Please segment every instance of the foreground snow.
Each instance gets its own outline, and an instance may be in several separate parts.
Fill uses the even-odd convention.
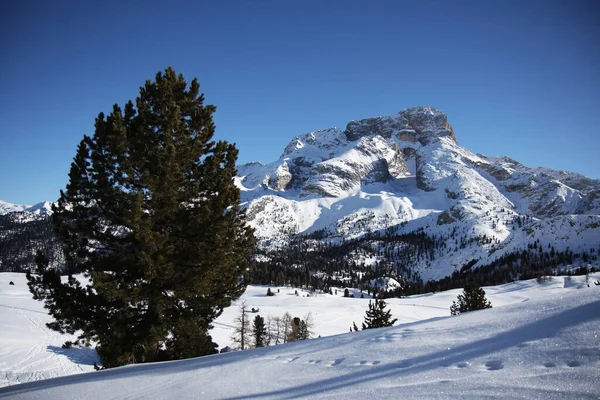
[[[571,279],[553,278],[551,282],[539,285],[533,281],[521,282],[486,289],[495,308],[461,315],[407,323],[401,318],[412,310],[432,310],[425,304],[435,304],[435,298],[452,299],[457,291],[392,300],[390,306],[402,324],[393,327],[320,338],[298,343],[174,362],[138,365],[23,384],[0,389],[0,397],[13,399],[172,398],[398,398],[427,399],[536,398],[545,399],[584,398],[597,399],[600,394],[599,376],[600,364],[600,287],[583,285],[583,276]],[[6,306],[2,310],[2,364],[6,358]],[[288,304],[312,301],[324,301],[325,297],[308,298],[289,296]],[[256,293],[256,301],[283,302],[283,295],[267,298]],[[368,300],[335,298],[331,301],[360,305]],[[302,315],[303,309],[290,310],[293,315]],[[349,324],[339,320],[340,328]]]
[[[62,344],[68,340],[74,340],[73,336],[60,334],[47,328],[46,323],[53,321],[43,306],[42,302],[34,300],[28,289],[25,274],[17,273],[0,273],[0,386],[37,380],[85,372],[93,371],[93,363],[98,359],[94,349],[61,349]],[[11,281],[15,285],[8,285]]]

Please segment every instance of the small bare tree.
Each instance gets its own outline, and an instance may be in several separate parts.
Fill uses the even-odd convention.
[[[250,343],[250,337],[251,331],[250,327],[249,314],[246,303],[247,302],[243,301],[239,307],[239,314],[234,321],[235,325],[235,329],[233,334],[231,338],[235,345],[235,349],[243,350],[249,347]]]
[[[303,324],[302,329],[300,333],[300,336],[301,340],[311,339],[313,333],[312,331],[314,327],[314,322],[311,311],[310,313],[309,311],[305,316],[303,320]]]
[[[268,329],[268,334],[270,339],[269,342],[273,344],[277,345],[284,342],[283,338],[283,334],[284,330],[282,318],[280,317],[273,317],[269,318]]]
[[[287,343],[291,333],[292,329],[292,321],[293,319],[291,315],[287,312],[283,315],[282,320],[282,325],[283,329],[282,333],[283,343]]]

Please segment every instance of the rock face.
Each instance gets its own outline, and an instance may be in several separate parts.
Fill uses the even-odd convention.
[[[404,110],[394,117],[379,117],[349,122],[344,132],[334,128],[312,132],[297,136],[287,145],[278,161],[257,169],[257,162],[239,167],[239,174],[244,177],[244,187],[251,188],[259,184],[278,191],[289,189],[301,190],[301,196],[305,197],[313,194],[329,197],[340,197],[345,193],[359,188],[361,184],[384,182],[411,174],[404,155],[409,154],[415,159],[420,185],[426,191],[429,187],[423,172],[427,167],[426,163],[410,151],[416,146],[425,146],[442,138],[446,138],[456,143],[455,135],[444,113],[429,107],[416,107]]]
[[[268,177],[268,187],[277,190],[284,190],[292,180],[292,176],[289,170],[289,167],[286,161],[283,164],[278,167],[274,174]]]
[[[431,107],[417,107],[404,110],[394,116],[370,118],[349,122],[344,131],[334,128],[307,133],[293,138],[277,161],[265,165],[256,163],[240,166],[238,182],[248,205],[248,213],[260,244],[282,248],[293,235],[318,233],[319,240],[331,243],[372,234],[386,235],[390,232],[425,235],[429,238],[442,237],[449,243],[440,254],[431,253],[424,259],[415,258],[413,267],[425,278],[445,276],[476,258],[489,260],[525,248],[535,240],[557,249],[572,246],[575,239],[580,248],[596,252],[600,237],[600,182],[569,172],[527,167],[507,157],[489,157],[474,154],[460,146],[445,114]]]
[[[443,113],[435,109],[428,107],[417,107],[404,110],[400,113],[399,118],[405,126],[398,135],[410,137],[414,130],[414,138],[422,144],[427,144],[436,138],[445,137],[449,138],[457,144],[453,129],[448,122],[447,116]]]
[[[456,144],[456,140],[453,130],[449,124],[446,115],[438,110],[430,107],[423,106],[403,110],[395,117],[384,117],[370,118],[358,121],[352,121],[346,126],[345,135],[349,141],[354,141],[366,136],[378,135],[388,139],[395,135],[399,141],[418,142],[425,145],[436,138],[443,137],[450,137]]]
[[[390,117],[378,117],[374,118],[370,118],[357,121],[352,121],[348,123],[345,132],[344,132],[348,141],[356,141],[363,137],[378,135],[388,139],[396,132],[398,132],[404,128],[404,124],[398,118]]]
[[[386,182],[393,178],[405,175],[409,172],[401,152],[397,150],[393,143],[379,135],[361,137],[350,149],[334,157],[314,164],[302,186],[303,196],[313,193],[329,197],[339,197],[352,190],[358,188],[363,184],[382,182]]]

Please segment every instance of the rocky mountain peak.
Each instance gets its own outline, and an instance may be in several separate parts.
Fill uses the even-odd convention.
[[[457,141],[452,128],[448,122],[446,114],[434,108],[426,106],[419,106],[403,110],[399,113],[398,118],[403,125],[403,129],[399,134],[400,136],[413,134],[416,140],[424,144],[428,142],[433,137],[450,137],[456,144]],[[410,131],[414,131],[414,134]]]
[[[448,122],[446,114],[434,108],[426,106],[419,106],[402,110],[397,116],[369,118],[356,121],[352,121],[348,124],[344,132],[348,141],[356,141],[363,137],[378,135],[388,139],[395,135],[400,140],[412,142],[418,142],[424,145],[430,143],[432,139],[442,137],[449,137],[457,144],[453,129]]]
[[[600,252],[600,180],[589,179],[579,174],[540,167],[530,168],[508,157],[489,157],[474,154],[458,145],[452,129],[445,114],[433,108],[424,106],[405,109],[394,116],[371,118],[350,122],[344,131],[334,128],[304,133],[293,138],[279,159],[269,163],[251,163],[238,166],[236,181],[258,243],[267,255],[278,249],[287,255],[297,239],[311,251],[355,241],[355,245],[339,248],[345,252],[346,261],[354,266],[362,264],[366,272],[384,274],[394,271],[392,277],[438,279],[466,267],[473,268],[505,259],[513,263],[525,251],[534,251],[536,258],[541,256],[539,249],[561,255],[555,262],[574,264],[580,260],[565,261],[575,248],[589,260]],[[51,233],[50,203],[22,206],[0,202],[0,238],[13,235],[14,251],[0,251],[0,264],[16,265],[10,255],[27,255],[27,261],[17,265],[34,265],[34,251],[22,246],[19,236],[25,223],[28,231],[37,234],[43,225]],[[335,262],[327,261],[318,265],[340,265],[336,254]],[[60,245],[54,258],[60,263]],[[286,264],[301,265],[286,259]],[[538,265],[547,265],[548,259]]]
[[[319,130],[302,134],[294,137],[286,147],[279,159],[283,159],[289,156],[302,154],[309,152],[315,152],[328,154],[330,150],[337,148],[345,144],[345,138],[343,132],[336,128],[328,128],[330,129]]]

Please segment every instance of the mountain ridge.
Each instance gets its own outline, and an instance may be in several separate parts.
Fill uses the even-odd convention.
[[[51,209],[53,202],[49,201],[43,201],[30,206],[31,205],[25,205],[10,203],[0,200],[0,215],[4,215],[9,213],[18,212],[26,212],[39,215],[52,215],[52,209]]]
[[[332,128],[307,133],[293,137],[277,161],[265,164],[253,163],[240,166],[236,180],[248,209],[248,217],[256,232],[260,246],[268,252],[288,246],[294,235],[312,235],[317,231],[321,237],[317,242],[340,245],[344,240],[363,237],[379,232],[380,236],[425,232],[428,237],[437,237],[447,249],[412,260],[410,267],[425,279],[439,279],[449,275],[476,259],[478,267],[505,255],[526,249],[534,243],[560,251],[596,252],[600,237],[600,181],[587,178],[579,174],[540,167],[530,168],[508,157],[491,157],[475,154],[460,146],[446,115],[435,108],[421,106],[404,110],[394,117],[379,117],[350,122],[344,131]],[[387,261],[391,257],[380,255],[375,248],[372,255],[379,261]],[[387,250],[399,252],[401,246],[387,246]]]
[[[350,241],[365,241],[341,257],[322,259],[337,266],[325,274],[322,267],[308,266],[309,260],[288,259],[284,264],[293,268],[309,269],[312,275],[344,279],[356,286],[366,273],[370,279],[386,276],[399,280],[439,280],[467,268],[477,268],[507,259],[514,260],[522,251],[544,250],[530,259],[514,261],[519,264],[545,263],[553,268],[596,261],[600,248],[600,181],[573,172],[557,171],[542,167],[530,168],[507,156],[490,157],[473,153],[460,145],[446,114],[431,107],[420,106],[403,110],[394,116],[350,121],[344,130],[329,128],[293,136],[277,161],[269,163],[252,162],[238,166],[236,184],[240,189],[250,225],[254,227],[258,244],[256,261],[275,264],[273,253],[290,251],[295,242],[302,241],[301,251],[316,255],[315,251],[325,246],[344,246]],[[31,207],[0,202],[0,215],[10,219],[47,218],[52,209],[47,201]],[[516,280],[522,273],[518,272],[511,275]],[[361,278],[351,278],[352,274],[359,274]]]

